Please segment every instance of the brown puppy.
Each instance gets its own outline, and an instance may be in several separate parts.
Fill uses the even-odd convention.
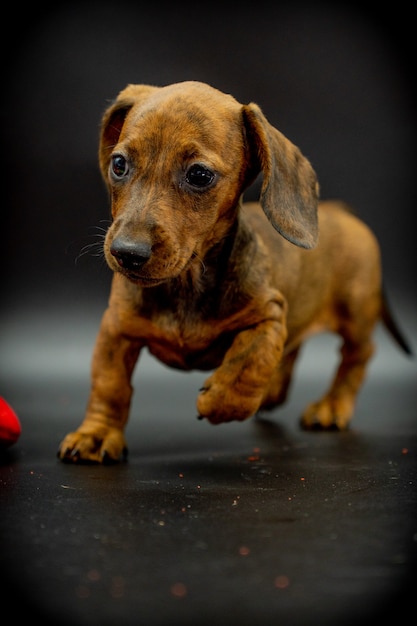
[[[397,335],[382,298],[379,248],[373,233],[339,202],[318,203],[318,182],[309,162],[294,145],[267,121],[257,104],[241,105],[234,98],[200,82],[185,82],[160,88],[143,85],[129,85],[104,114],[99,153],[100,167],[111,196],[113,221],[106,235],[104,249],[106,260],[114,273],[109,304],[103,317],[92,361],[92,389],[84,421],[76,432],[66,435],[57,454],[63,461],[98,462],[116,461],[126,449],[124,434],[132,394],[131,377],[140,352],[146,346],[160,361],[175,368],[213,370],[196,401],[199,415],[214,424],[248,418],[261,409],[271,409],[285,400],[297,354],[304,339],[319,331],[332,331],[342,336],[341,362],[328,393],[306,408],[301,420],[304,428],[347,429],[373,348],[372,331],[380,318]],[[241,204],[242,192],[263,172],[260,203]],[[399,335],[395,337],[408,350]]]

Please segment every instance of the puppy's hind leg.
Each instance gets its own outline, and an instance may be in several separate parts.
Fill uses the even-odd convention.
[[[301,418],[301,425],[304,429],[327,430],[343,430],[347,429],[355,408],[356,398],[365,378],[367,365],[374,352],[374,344],[372,340],[372,333],[375,323],[375,319],[364,325],[347,327],[339,331],[344,341],[341,348],[341,361],[330,388],[324,396],[318,401],[309,405],[304,412]]]

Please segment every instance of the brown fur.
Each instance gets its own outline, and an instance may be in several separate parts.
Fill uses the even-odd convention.
[[[164,363],[175,368],[213,370],[196,400],[199,415],[214,424],[248,418],[261,409],[271,409],[285,400],[298,350],[307,337],[319,331],[332,331],[342,336],[341,362],[328,393],[304,410],[301,420],[303,428],[347,429],[373,349],[372,333],[379,319],[387,320],[381,289],[380,251],[374,234],[339,202],[318,202],[318,182],[310,163],[293,144],[268,122],[257,104],[241,105],[232,97],[201,83],[185,82],[160,88],[142,85],[129,85],[103,115],[99,155],[100,167],[111,197],[113,220],[105,238],[104,253],[109,266],[114,272],[109,305],[103,316],[92,361],[92,388],[85,419],[77,431],[66,436],[57,455],[65,461],[93,462],[116,461],[126,448],[124,436],[132,394],[131,375],[143,347]],[[242,204],[242,193],[262,171],[263,179],[260,202]]]

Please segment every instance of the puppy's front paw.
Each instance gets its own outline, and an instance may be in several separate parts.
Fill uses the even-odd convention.
[[[127,454],[127,448],[123,434],[119,429],[111,428],[102,428],[96,432],[89,430],[84,432],[81,428],[75,432],[70,433],[64,438],[59,447],[57,455],[63,462],[72,463],[95,463],[108,464],[117,462],[122,458],[126,458]]]
[[[223,422],[238,421],[242,421],[250,417],[256,413],[261,403],[262,397],[257,395],[249,396],[240,394],[233,388],[226,387],[216,382],[213,376],[206,381],[197,399],[197,408],[200,419],[206,419],[213,424],[218,424]]]

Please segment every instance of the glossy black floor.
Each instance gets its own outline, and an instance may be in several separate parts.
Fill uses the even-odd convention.
[[[86,626],[131,625],[161,626],[211,624],[271,624],[321,626],[372,623],[386,611],[394,609],[397,621],[402,617],[414,570],[417,543],[416,500],[417,469],[416,362],[404,356],[381,330],[377,334],[379,346],[350,429],[347,433],[312,433],[300,431],[297,420],[303,405],[317,396],[328,380],[336,353],[333,338],[312,339],[301,360],[289,403],[283,409],[242,424],[212,426],[195,418],[195,397],[205,375],[172,372],[145,356],[135,374],[135,397],[128,429],[129,456],[127,462],[113,466],[73,466],[57,461],[56,452],[60,439],[80,422],[88,393],[88,363],[97,320],[36,321],[32,316],[29,325],[11,318],[3,335],[1,395],[14,407],[22,422],[22,436],[1,458],[0,477],[1,518],[2,607],[9,603],[15,617],[43,618],[43,623]],[[409,310],[405,320],[409,330],[415,331],[415,319]]]

